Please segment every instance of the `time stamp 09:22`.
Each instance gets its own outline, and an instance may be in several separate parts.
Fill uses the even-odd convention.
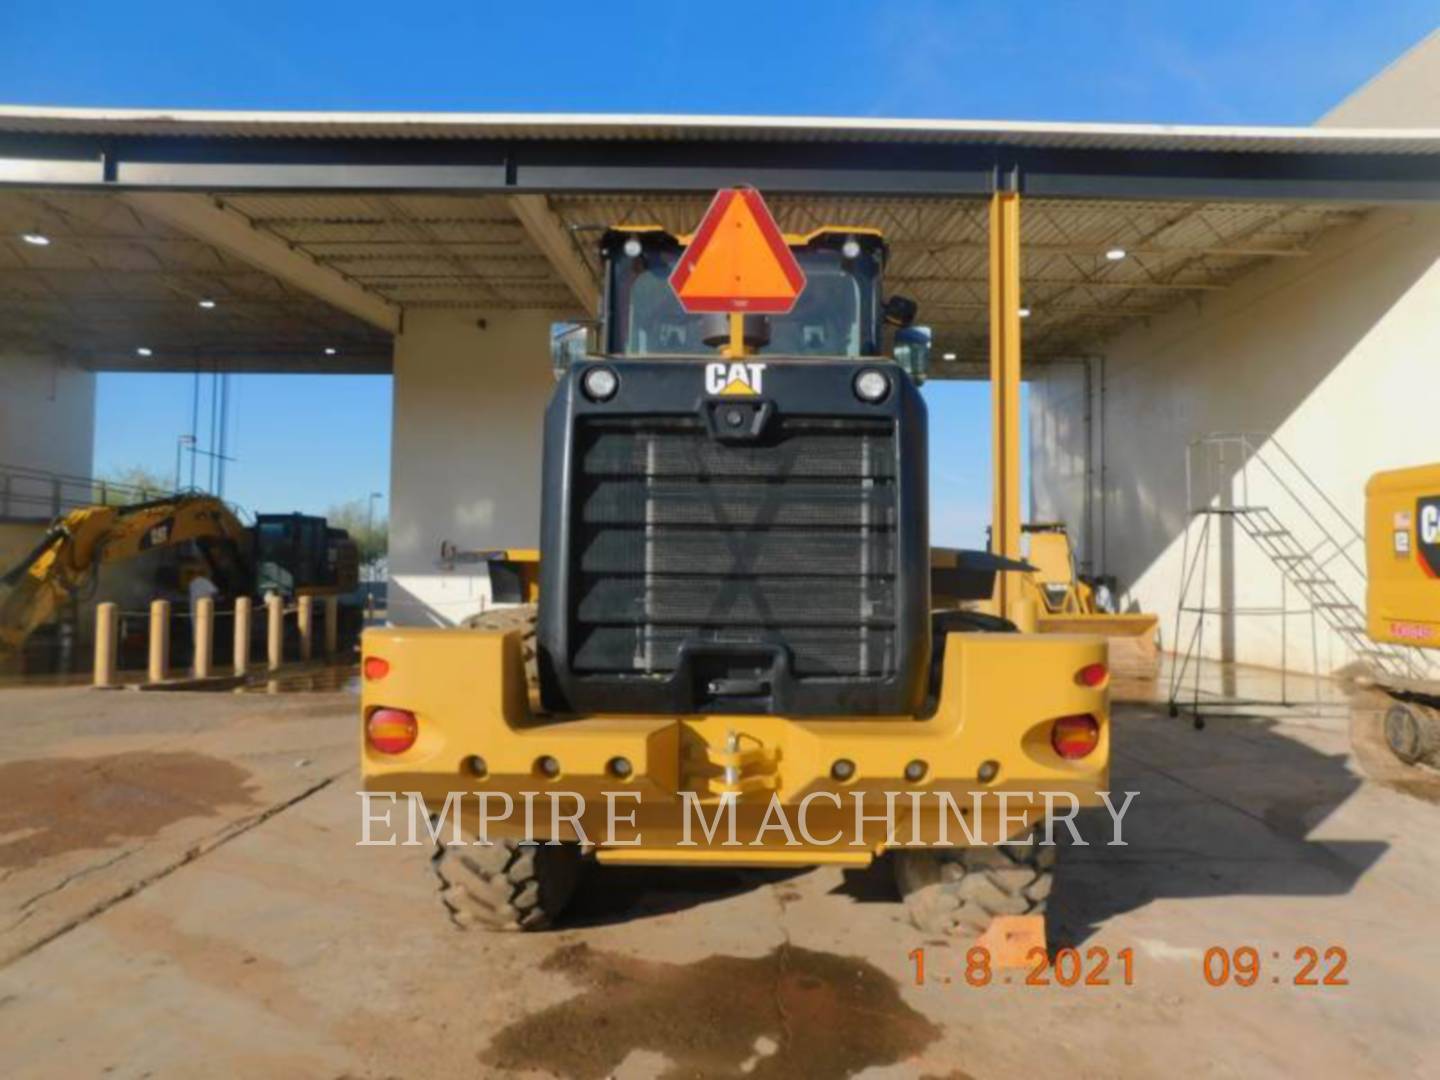
[[[1137,985],[1136,951],[1129,946],[1112,952],[1104,947],[1060,948],[1052,955],[1040,945],[1030,949],[1023,968],[1001,968],[994,963],[989,948],[976,944],[962,954],[945,949],[928,957],[925,947],[917,947],[908,954],[915,985],[957,985],[978,988],[999,984],[1029,986],[1096,987]],[[1206,985],[1217,988],[1227,986],[1287,985],[1300,988],[1349,986],[1347,950],[1341,946],[1303,946],[1282,951],[1245,946],[1213,946],[1205,950],[1198,972]]]

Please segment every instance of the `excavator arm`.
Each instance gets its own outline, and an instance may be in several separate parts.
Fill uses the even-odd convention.
[[[211,497],[184,495],[122,507],[90,506],[75,509],[54,522],[34,549],[0,579],[7,590],[0,602],[0,655],[19,650],[32,632],[52,619],[66,602],[89,584],[100,566],[137,557],[150,550],[196,541],[223,593],[248,591],[253,574],[250,563],[251,533],[222,501]]]

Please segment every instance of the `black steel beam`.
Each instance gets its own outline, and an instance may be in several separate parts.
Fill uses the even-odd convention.
[[[1212,200],[1334,201],[1368,203],[1440,200],[1440,155],[1312,152],[1126,151],[987,144],[712,140],[698,141],[386,139],[129,136],[122,138],[0,134],[0,186],[218,191],[708,192],[725,185],[750,184],[775,192],[883,196],[976,196],[1011,185],[1032,196]]]

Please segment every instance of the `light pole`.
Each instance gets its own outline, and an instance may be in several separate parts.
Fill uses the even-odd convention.
[[[384,497],[383,493],[379,492],[372,492],[369,496],[367,511],[367,532],[373,532],[373,522],[375,501]]]
[[[196,443],[196,438],[194,434],[178,435],[176,456],[174,490],[179,493],[181,485],[181,473],[182,451],[185,446],[193,447]]]

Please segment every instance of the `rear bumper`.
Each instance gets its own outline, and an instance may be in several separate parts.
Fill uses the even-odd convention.
[[[518,632],[397,629],[365,632],[364,653],[389,661],[389,674],[363,686],[362,718],[380,706],[410,710],[418,719],[419,737],[400,755],[381,755],[361,741],[364,788],[383,797],[417,793],[430,813],[458,818],[469,836],[483,829],[490,838],[579,839],[594,844],[602,861],[755,865],[829,862],[862,863],[891,846],[994,842],[1023,831],[1052,808],[1097,805],[1108,780],[1109,738],[1108,689],[1079,685],[1077,671],[1105,659],[1105,643],[1092,637],[985,634],[951,636],[947,645],[942,698],[933,716],[860,719],[768,716],[603,716],[536,718],[528,698]],[[1078,762],[1061,759],[1049,742],[1054,718],[1082,713],[1096,717],[1101,731],[1096,749]],[[837,761],[851,764],[850,776],[837,779]]]

